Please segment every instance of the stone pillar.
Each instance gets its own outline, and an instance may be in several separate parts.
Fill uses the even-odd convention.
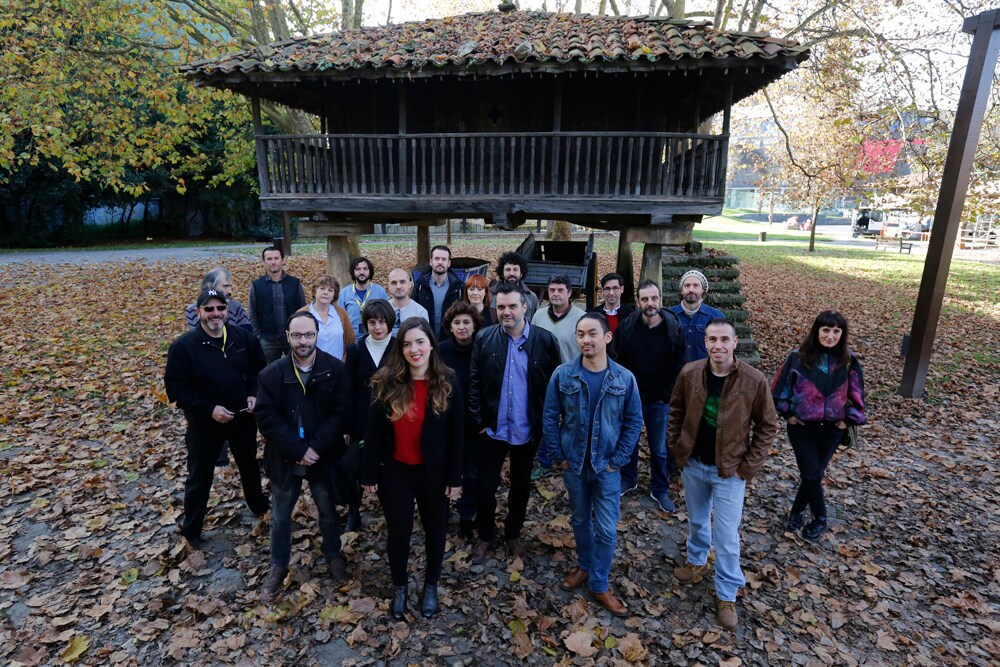
[[[329,235],[327,238],[327,273],[335,278],[340,282],[341,286],[346,286],[352,282],[352,278],[350,274],[349,265],[351,259],[349,237],[345,235]]]
[[[652,280],[660,287],[662,292],[662,244],[646,242],[643,249],[643,254],[640,272],[640,283],[648,280]]]

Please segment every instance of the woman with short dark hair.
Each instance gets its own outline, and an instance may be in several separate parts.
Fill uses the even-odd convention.
[[[405,618],[408,590],[408,563],[415,505],[419,511],[425,534],[426,568],[421,607],[421,614],[428,619],[436,613],[438,604],[437,586],[442,566],[446,538],[448,503],[461,495],[464,397],[457,389],[455,376],[438,356],[437,343],[430,325],[422,318],[412,317],[405,320],[398,331],[394,348],[389,352],[387,362],[372,378],[373,403],[370,409],[363,453],[361,481],[365,491],[377,493],[386,519],[388,560],[395,590],[390,612],[397,621]]]
[[[787,420],[787,431],[800,473],[800,484],[787,519],[786,527],[789,532],[800,530],[805,540],[816,541],[826,531],[828,521],[822,483],[828,465],[849,426],[865,424],[864,381],[861,364],[848,346],[848,323],[840,313],[834,310],[825,310],[817,316],[806,338],[797,349],[791,352],[771,388],[777,413]],[[813,519],[804,526],[803,513],[808,505]]]

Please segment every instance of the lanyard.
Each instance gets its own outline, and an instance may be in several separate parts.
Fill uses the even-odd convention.
[[[290,360],[292,364],[294,373],[303,391],[304,396],[306,393],[306,387],[302,380],[301,376],[297,367],[294,361]]]
[[[373,290],[371,286],[366,290],[365,297],[363,301],[357,298],[357,290],[356,286],[352,285],[351,287],[354,294],[354,299],[359,308],[359,309],[363,309],[367,301],[370,297]]]
[[[227,329],[224,323],[223,328],[223,334],[222,351],[225,359],[227,358],[226,351],[227,333]]]

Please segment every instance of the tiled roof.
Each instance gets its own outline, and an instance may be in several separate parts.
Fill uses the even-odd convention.
[[[601,68],[628,64],[669,68],[686,59],[692,65],[723,60],[747,61],[756,60],[801,61],[808,57],[808,50],[795,42],[765,35],[714,31],[708,23],[640,17],[617,17],[563,14],[529,11],[475,13],[393,25],[361,28],[293,39],[214,59],[192,63],[181,70],[196,79],[235,74],[323,72],[342,76],[383,70],[385,74],[436,74],[459,70],[476,70],[499,66],[515,69],[560,68]]]

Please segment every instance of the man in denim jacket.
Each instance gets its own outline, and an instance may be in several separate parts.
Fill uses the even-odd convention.
[[[628,462],[642,429],[642,408],[637,383],[632,373],[608,358],[607,347],[613,337],[608,322],[601,313],[591,312],[580,317],[576,326],[577,343],[581,353],[575,360],[559,366],[549,381],[543,413],[543,445],[549,453],[554,468],[563,470],[563,479],[569,495],[572,522],[577,548],[577,565],[561,582],[560,587],[570,592],[587,582],[590,596],[616,616],[628,616],[628,609],[609,589],[609,574],[615,548],[620,507],[621,467]]]

